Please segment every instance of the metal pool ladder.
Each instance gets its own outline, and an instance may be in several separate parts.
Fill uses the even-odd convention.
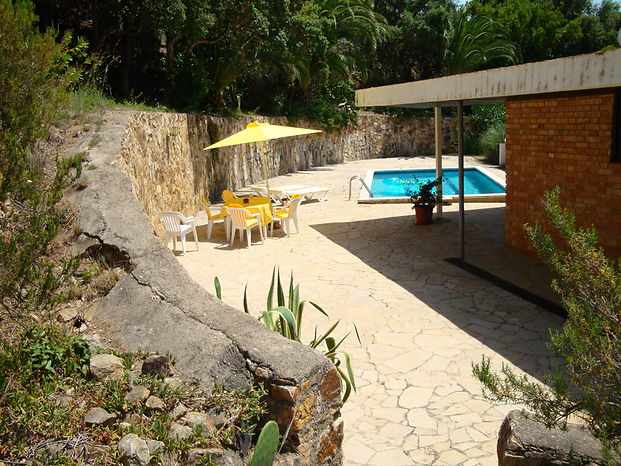
[[[364,188],[368,191],[369,195],[369,197],[373,197],[373,194],[364,180],[360,175],[355,175],[350,178],[349,183],[349,196],[348,200],[351,200],[351,195],[352,181],[354,180],[360,180]]]

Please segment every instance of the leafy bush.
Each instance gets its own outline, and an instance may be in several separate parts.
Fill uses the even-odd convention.
[[[491,164],[499,164],[499,144],[504,142],[505,134],[505,129],[504,124],[496,123],[485,130],[480,136],[478,140],[478,148],[477,155],[483,157],[485,162]]]
[[[556,373],[546,377],[547,387],[531,382],[524,376],[515,375],[507,366],[502,366],[502,376],[491,372],[489,359],[483,358],[482,363],[473,365],[474,374],[482,381],[487,396],[494,400],[522,403],[533,410],[535,417],[549,426],[558,425],[564,427],[570,415],[578,416],[586,422],[594,435],[600,439],[608,450],[621,451],[621,263],[609,260],[597,243],[597,234],[594,228],[576,229],[574,214],[560,206],[559,199],[560,189],[557,187],[545,195],[544,208],[554,229],[561,237],[564,249],[556,246],[551,236],[540,226],[525,226],[529,237],[540,255],[548,264],[558,278],[553,281],[553,287],[560,295],[568,316],[562,330],[552,332],[549,348],[565,360],[567,374]]]
[[[83,340],[63,334],[58,328],[34,326],[23,331],[16,344],[1,344],[0,349],[0,456],[4,457],[11,451],[18,451],[32,443],[32,440],[71,431],[69,425],[76,423],[78,414],[71,406],[61,407],[51,398],[58,389],[66,385],[68,379],[84,380],[88,373],[90,353],[87,343]]]
[[[485,104],[471,107],[470,121],[469,130],[466,134],[465,141],[465,152],[483,157],[486,163],[494,164],[498,163],[498,144],[504,141],[505,121],[505,106],[502,104]]]
[[[51,242],[57,233],[62,221],[62,213],[57,207],[63,189],[72,178],[73,171],[78,177],[81,166],[81,156],[76,156],[54,162],[37,151],[35,142],[46,135],[49,122],[58,117],[64,101],[65,89],[79,78],[79,74],[71,64],[71,56],[68,48],[69,36],[65,36],[59,44],[55,40],[55,32],[51,31],[41,34],[34,25],[35,19],[30,2],[20,1],[0,0],[0,114],[0,284],[1,308],[15,320],[22,320],[27,313],[51,308],[61,297],[57,291],[63,280],[77,268],[77,260],[68,260],[58,264],[46,257]]]

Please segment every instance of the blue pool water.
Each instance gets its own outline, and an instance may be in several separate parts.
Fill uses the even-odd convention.
[[[415,169],[411,170],[375,170],[371,187],[372,197],[399,197],[408,196],[408,190],[415,176],[424,183],[435,179],[435,169]],[[505,188],[493,180],[484,173],[472,167],[464,169],[464,191],[465,195],[481,194],[492,194],[505,193]],[[450,168],[443,170],[444,179],[442,185],[443,195],[458,195],[458,170]]]

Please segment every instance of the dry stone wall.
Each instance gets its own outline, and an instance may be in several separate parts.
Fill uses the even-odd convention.
[[[269,416],[278,423],[282,435],[289,429],[287,446],[292,456],[290,464],[315,465],[336,465],[342,462],[341,448],[343,426],[340,416],[340,380],[332,363],[321,353],[297,342],[285,338],[266,327],[255,318],[222,302],[195,283],[167,247],[152,233],[151,224],[133,193],[130,179],[115,163],[122,159],[121,140],[130,131],[139,140],[170,144],[171,152],[169,163],[180,163],[183,145],[176,146],[178,134],[167,133],[172,128],[180,128],[188,116],[159,114],[169,124],[164,131],[154,126],[136,126],[135,114],[111,110],[105,114],[94,138],[98,142],[92,147],[85,139],[70,152],[87,151],[91,169],[82,171],[79,190],[68,193],[68,200],[78,208],[77,229],[81,232],[74,246],[76,254],[86,251],[113,252],[127,272],[103,299],[94,304],[92,311],[93,327],[105,333],[105,340],[114,346],[132,351],[144,351],[175,355],[175,368],[184,379],[196,379],[207,390],[217,383],[233,388],[259,381],[267,389]],[[144,145],[145,159],[133,166],[152,174],[165,188],[169,177],[181,184],[192,170],[192,160],[188,158],[186,170],[177,172],[162,162],[154,169],[146,156],[158,157],[149,144]],[[150,199],[159,195],[145,190],[144,194]],[[134,184],[143,190],[149,186]]]
[[[200,196],[206,196],[215,202],[219,202],[222,189],[237,189],[264,180],[258,144],[233,146],[212,151],[203,151],[204,147],[245,128],[247,124],[255,119],[281,125],[289,125],[285,118],[247,117],[237,119],[190,114],[143,112],[130,116],[123,139],[122,149],[117,158],[118,165],[126,171],[132,180],[134,192],[143,205],[156,233],[163,233],[155,215],[161,211],[180,211],[188,215],[194,214],[199,207]],[[402,156],[429,155],[434,152],[434,133],[433,118],[402,119],[376,114],[364,113],[359,116],[356,127],[332,133],[323,133],[269,141],[265,146],[269,175],[274,176],[319,166],[363,159]],[[443,151],[453,151],[455,144],[452,118],[444,118],[443,123]],[[301,127],[317,127],[312,123],[301,121],[295,124]]]

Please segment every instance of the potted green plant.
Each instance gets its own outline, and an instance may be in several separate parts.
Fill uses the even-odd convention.
[[[408,194],[410,195],[410,201],[415,205],[411,208],[415,210],[416,216],[416,225],[426,225],[432,222],[434,207],[442,202],[441,198],[433,191],[442,181],[441,177],[425,183],[422,182],[415,177]]]

